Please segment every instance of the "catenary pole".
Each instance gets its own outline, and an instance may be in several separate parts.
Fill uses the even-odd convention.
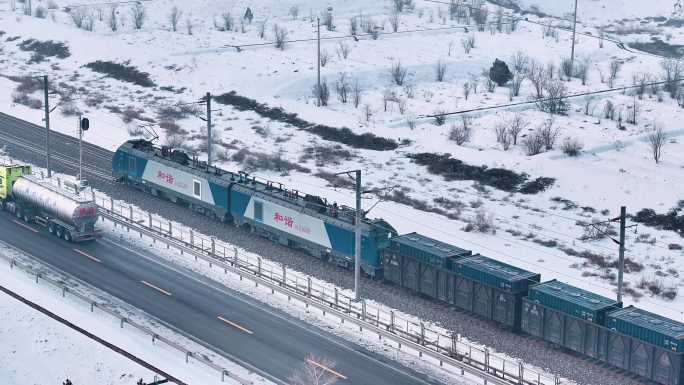
[[[626,218],[626,207],[622,206],[620,210],[620,231],[619,254],[618,279],[618,288],[617,301],[622,303],[623,291],[623,278],[624,264],[625,242]]]
[[[574,72],[575,47],[576,36],[577,14],[578,4],[578,0],[575,0],[574,10],[573,23],[572,45],[571,52],[571,67]]]
[[[48,76],[44,74],[43,78],[44,88],[44,100],[45,118],[44,116],[46,131],[46,139],[45,137],[46,145],[46,163],[47,175],[49,179],[51,176],[50,149],[50,110],[49,103]]]
[[[320,23],[320,18],[317,18],[317,93],[316,91],[318,105],[320,106],[322,105],[321,94],[321,56]]]
[[[356,184],[356,206],[355,229],[355,266],[354,285],[355,299],[359,301],[360,295],[360,282],[361,260],[361,222],[362,218],[361,197],[361,170],[355,170]]]
[[[212,165],[212,133],[211,110],[211,95],[208,91],[206,95],[207,119],[207,152],[208,156],[207,161],[207,165],[210,166]]]

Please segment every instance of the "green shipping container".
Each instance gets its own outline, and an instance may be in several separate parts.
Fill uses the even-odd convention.
[[[530,287],[528,295],[529,300],[542,305],[585,320],[594,323],[601,325],[605,325],[605,314],[609,311],[615,310],[621,308],[622,304],[616,301],[556,280],[541,283]]]
[[[416,233],[411,233],[404,235],[395,237],[391,239],[391,246],[394,251],[399,254],[413,259],[421,263],[433,266],[445,268],[450,268],[453,260],[469,256],[473,253],[472,252],[448,244]]]
[[[680,353],[684,352],[684,324],[680,322],[631,306],[626,308],[614,311],[607,314],[606,321],[606,326],[610,329],[673,352]]]
[[[527,292],[529,286],[540,282],[540,274],[527,271],[481,255],[476,255],[471,257],[458,260],[453,264],[453,269],[456,273],[480,283],[493,287],[501,291],[517,294]]]

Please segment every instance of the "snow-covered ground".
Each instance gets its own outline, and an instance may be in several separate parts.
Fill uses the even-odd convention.
[[[511,57],[519,51],[540,63],[559,68],[562,57],[569,57],[570,36],[564,31],[545,37],[543,26],[522,22],[511,33],[456,29],[386,35],[377,39],[324,40],[321,48],[331,56],[321,73],[332,91],[328,107],[316,107],[311,92],[316,76],[315,42],[290,43],[283,52],[270,46],[242,48],[241,52],[225,45],[270,42],[275,24],[287,30],[291,39],[314,38],[314,18],[330,5],[337,29],[323,32],[324,38],[347,35],[351,18],[362,14],[391,32],[389,3],[358,1],[237,1],[228,5],[215,0],[186,3],[168,0],[147,4],[147,19],[141,30],[132,29],[130,8],[120,6],[116,33],[108,27],[107,7],[100,22],[97,7],[92,7],[94,32],[77,29],[63,10],[52,10],[45,20],[20,15],[20,11],[0,13],[3,48],[0,71],[4,75],[50,74],[53,83],[76,96],[72,105],[89,116],[93,128],[85,139],[112,149],[134,134],[143,120],[154,119],[157,125],[173,118],[158,114],[160,107],[198,100],[207,90],[217,95],[230,91],[297,113],[306,120],[410,142],[390,152],[341,147],[350,152],[331,159],[324,156],[302,157],[307,152],[332,155],[331,144],[310,133],[214,102],[218,155],[224,168],[232,170],[246,167],[236,155],[241,149],[273,155],[311,170],[253,170],[261,176],[347,204],[354,202],[351,191],[332,187],[314,174],[358,168],[361,163],[368,188],[399,184],[406,196],[418,201],[408,202],[446,211],[452,219],[395,202],[383,202],[370,213],[388,219],[401,233],[417,231],[543,274],[543,280],[556,278],[611,297],[615,295],[615,269],[611,267],[618,250],[608,238],[597,241],[581,240],[584,230],[577,222],[603,221],[617,216],[619,205],[626,205],[632,214],[645,207],[664,214],[681,199],[683,165],[681,109],[665,92],[661,103],[657,95],[636,99],[640,113],[636,124],[626,123],[635,99],[630,93],[599,94],[589,101],[589,116],[584,113],[586,99],[573,100],[568,116],[556,117],[553,126],[560,129],[555,149],[530,157],[520,143],[505,151],[496,140],[495,127],[511,120],[516,113],[499,109],[472,116],[473,138],[461,147],[449,139],[451,124],[461,124],[458,118],[438,127],[432,119],[417,119],[413,128],[407,123],[420,115],[505,104],[509,101],[509,89],[501,87],[487,93],[482,74],[497,57],[512,64]],[[639,226],[637,234],[629,233],[627,256],[637,264],[625,277],[631,291],[625,301],[680,320],[684,318],[682,295],[667,299],[662,292],[676,293],[683,284],[684,257],[677,246],[683,242],[677,233]],[[509,193],[468,181],[447,181],[412,162],[406,155],[421,152],[441,152],[475,166],[501,167],[536,177],[549,177],[557,179],[547,191],[534,195]],[[586,86],[577,79],[563,82],[570,93],[607,89],[610,61],[622,62],[614,86],[632,86],[633,76],[661,77],[661,58],[629,52],[608,41],[600,48],[598,39],[579,36],[576,57],[590,68]],[[650,2],[581,1],[582,30],[597,35],[596,26],[608,25],[623,18],[670,16],[673,1],[662,0]],[[415,8],[399,15],[399,31],[463,25],[449,18],[446,5],[415,0]],[[158,87],[141,87],[117,81],[82,67],[95,60],[126,62],[149,74]],[[19,50],[18,44],[29,38],[62,41],[70,48],[71,57],[27,64],[32,53]],[[161,142],[173,142],[198,151],[202,145],[203,121],[191,115],[177,120],[182,140],[156,125]],[[0,110],[40,123],[41,111],[10,102],[17,83],[0,77]],[[338,101],[333,89],[343,71],[362,88],[360,107]],[[661,163],[655,164],[644,139],[655,123],[669,134]],[[521,135],[529,135],[549,118],[532,106],[517,109],[528,125]],[[480,213],[491,216],[498,231],[494,234],[461,231]],[[75,118],[61,115],[62,107],[52,114],[53,128],[74,135]],[[585,148],[579,157],[567,157],[558,148],[566,137],[581,141]],[[392,85],[389,73],[390,64],[400,62],[407,70],[407,85]],[[174,5],[184,12],[177,32],[172,31],[167,18]],[[515,102],[527,101],[534,93],[534,85],[526,79]],[[603,114],[608,101],[614,104],[624,129]],[[548,12],[562,16],[573,6],[560,1],[542,5],[554,6]],[[219,31],[225,13],[229,11],[238,31]],[[435,81],[435,65],[440,60],[447,65],[445,82]],[[137,118],[125,124],[117,110],[141,110]],[[255,20],[241,31],[240,20],[249,5]],[[605,257],[605,263],[576,256],[586,250]],[[461,42],[472,35],[476,46],[466,55]],[[465,82],[479,84],[466,98],[463,91]],[[267,19],[265,40],[259,37],[259,25]],[[681,29],[671,25],[666,30],[676,39]],[[295,3],[300,11],[295,19],[288,13]],[[497,8],[490,4],[490,20],[495,21]],[[607,6],[621,10],[605,18]],[[617,36],[649,39],[649,31],[641,35]],[[345,60],[340,42],[351,50]],[[383,94],[393,99],[384,109]],[[194,27],[189,35],[187,20]],[[40,89],[30,96],[40,98]]]
[[[72,290],[96,301],[112,311],[134,317],[135,322],[155,330],[160,335],[196,353],[205,355],[215,363],[258,384],[270,384],[253,373],[246,377],[247,371],[163,327],[140,312],[112,297],[81,284],[46,267],[5,244],[0,242],[0,285],[47,309],[57,315],[157,367],[189,384],[239,384],[228,378],[222,383],[220,373],[192,359],[186,364],[184,354],[159,342],[153,344],[148,336],[130,326],[122,329],[117,319],[99,310],[92,313],[88,304],[70,295],[63,298],[59,289],[44,282],[36,284],[34,277],[17,268],[11,269],[5,258],[15,258],[23,266],[29,266],[34,272],[39,271],[45,276],[64,283]],[[2,293],[0,297],[0,339],[3,347],[0,351],[0,376],[5,384],[60,384],[68,378],[76,385],[94,383],[112,385],[132,385],[142,378],[146,384],[159,376],[96,342]]]

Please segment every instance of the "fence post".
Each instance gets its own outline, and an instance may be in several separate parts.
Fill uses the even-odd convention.
[[[311,277],[307,277],[307,289],[308,297],[311,297],[312,291],[312,282]]]
[[[213,237],[211,237],[211,255],[212,257],[216,255],[215,252],[215,238]]]
[[[172,237],[173,236],[172,229],[172,224],[170,220],[168,223],[169,235],[169,237]]]
[[[189,231],[190,241],[190,246],[193,247],[194,247],[194,234],[193,230],[191,230]]]
[[[257,257],[258,259],[258,273],[257,273],[260,278],[262,274],[262,262],[261,257]]]
[[[366,321],[366,304],[365,300],[363,300],[361,301],[362,307],[362,320]]]
[[[40,277],[40,273],[37,273],[36,276],[36,280],[35,280],[37,284],[38,282]]]
[[[487,372],[487,374],[490,370],[489,369],[489,349],[487,348],[484,349],[485,357],[485,363],[484,361],[485,368],[485,372]]]
[[[421,335],[421,345],[425,345],[425,327],[423,322],[420,323]]]
[[[390,311],[390,330],[393,334],[395,331],[395,316],[394,311]]]
[[[521,385],[525,384],[524,383],[524,366],[522,361],[520,361],[519,364],[519,379],[518,383]]]
[[[129,218],[132,223],[134,219],[133,218],[133,206],[131,205],[129,205]]]
[[[285,286],[287,286],[286,277],[286,268],[283,264],[282,269],[282,284]]]
[[[110,210],[113,214],[114,210],[114,201],[113,197],[110,197]]]
[[[123,328],[124,326],[125,318],[122,317],[120,323],[121,326],[119,327]]]
[[[65,287],[67,286],[63,286],[62,289],[62,297],[65,297],[67,288]]]
[[[560,385],[561,383],[560,378],[556,375],[555,374],[554,379],[556,385]]]
[[[236,267],[238,267],[238,249],[235,245],[234,250],[234,264],[232,264]]]
[[[148,227],[151,231],[153,226],[152,221],[152,214],[150,213],[148,213]]]
[[[334,289],[334,299],[335,309],[338,309],[338,304],[339,298],[338,293],[338,289],[336,286]]]

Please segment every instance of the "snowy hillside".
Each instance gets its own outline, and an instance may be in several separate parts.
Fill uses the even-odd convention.
[[[417,231],[538,272],[546,279],[556,278],[614,297],[617,249],[613,242],[580,225],[614,218],[624,204],[632,215],[645,208],[666,215],[682,198],[684,154],[681,143],[681,92],[647,84],[663,79],[663,58],[630,48],[629,43],[652,43],[653,34],[671,36],[670,43],[662,36],[660,50],[676,54],[682,30],[680,20],[671,16],[674,1],[581,1],[575,72],[569,80],[563,72],[563,60],[570,57],[570,33],[554,27],[569,25],[563,18],[572,13],[573,1],[538,1],[539,10],[555,17],[524,14],[529,20],[510,21],[520,15],[487,3],[488,21],[479,23],[469,12],[449,11],[449,4],[415,0],[414,5],[395,14],[389,1],[233,1],[157,1],[144,3],[146,16],[140,29],[135,28],[134,12],[130,5],[81,7],[65,13],[66,0],[33,3],[45,9],[45,19],[23,15],[22,5],[1,12],[0,110],[41,123],[41,83],[16,77],[48,74],[63,101],[51,116],[55,129],[74,135],[75,114],[81,112],[90,118],[93,129],[85,138],[112,150],[129,137],[156,131],[161,142],[206,156],[203,106],[191,104],[210,91],[214,96],[215,152],[220,164],[229,170],[242,169],[350,205],[353,193],[330,173],[356,168],[362,162],[366,187],[398,186],[369,215],[387,218],[400,232]],[[684,319],[681,295],[684,241],[678,233],[642,225],[628,236],[628,301],[680,320]],[[569,99],[566,114],[553,116],[536,108],[537,82],[542,96],[549,97],[551,84],[561,96],[616,88],[616,91]],[[330,30],[322,24],[322,77],[330,92],[327,106],[318,106],[312,90],[316,82],[316,18],[332,20]],[[486,75],[496,58],[505,61],[514,75],[508,86],[491,86]],[[654,161],[648,139],[656,126],[666,135],[660,163]],[[448,116],[443,122],[428,115],[505,105],[512,102],[524,105]],[[641,215],[640,221],[670,223],[666,216]],[[277,50],[271,43],[285,33],[292,42]],[[169,19],[178,6],[177,31]],[[545,133],[547,140],[534,149],[533,142]],[[618,29],[635,21],[643,29]],[[40,46],[28,40],[63,42]],[[271,107],[298,114],[300,121]],[[527,10],[536,2],[524,0],[520,6]],[[243,18],[248,6],[254,19]],[[642,82],[643,88],[621,89]],[[614,224],[602,230],[614,234]],[[520,130],[513,141],[511,128]],[[349,134],[334,129],[347,126]],[[355,24],[357,37],[349,37]]]

